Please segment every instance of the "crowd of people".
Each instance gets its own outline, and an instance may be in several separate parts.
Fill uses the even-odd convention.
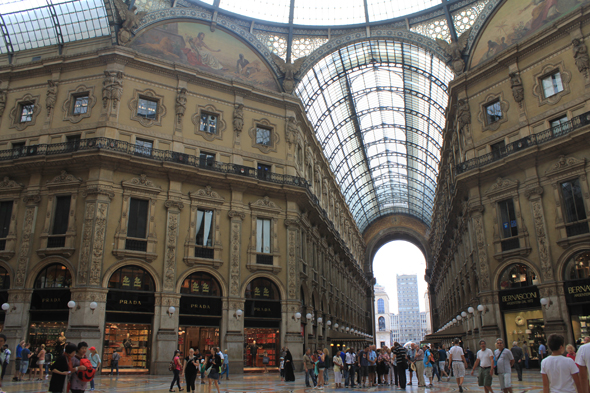
[[[168,369],[173,372],[173,379],[170,386],[169,392],[175,392],[174,385],[178,385],[178,392],[183,391],[181,384],[181,379],[184,378],[186,386],[187,392],[196,392],[195,384],[200,375],[200,384],[208,384],[208,391],[209,393],[214,385],[218,393],[220,392],[219,382],[226,374],[226,380],[229,380],[229,358],[226,350],[222,352],[219,347],[213,347],[210,351],[206,351],[202,354],[199,349],[190,348],[186,357],[182,357],[181,350],[176,350]]]

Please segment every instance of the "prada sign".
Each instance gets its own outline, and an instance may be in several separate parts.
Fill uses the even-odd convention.
[[[154,312],[155,299],[153,293],[149,293],[133,291],[127,291],[110,289],[107,295],[107,301],[106,305],[107,311],[114,311],[135,312],[150,313]]]
[[[274,318],[281,319],[281,305],[280,301],[249,300],[246,300],[245,309],[245,317],[266,318]]]
[[[590,302],[590,279],[582,279],[584,280],[568,281],[564,282],[564,291],[567,303],[570,304]]]
[[[532,308],[540,308],[540,296],[538,288],[535,286],[529,286],[529,287],[506,290],[499,291],[500,309],[503,310],[510,310]]]
[[[222,311],[222,305],[221,298],[206,297],[198,296],[182,296],[180,300],[180,314],[187,315],[217,316],[221,317]]]
[[[67,303],[71,300],[70,289],[39,289],[33,291],[31,305],[30,309],[35,311],[44,310],[68,310]]]

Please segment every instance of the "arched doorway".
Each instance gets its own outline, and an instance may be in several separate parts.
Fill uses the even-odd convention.
[[[263,366],[263,353],[266,352],[269,359],[268,367],[277,367],[279,366],[281,310],[280,293],[278,287],[272,280],[262,277],[254,279],[247,284],[245,295],[246,300],[244,314],[244,350],[245,368],[259,368]]]
[[[564,287],[565,296],[571,318],[571,322],[573,335],[576,344],[582,344],[585,337],[590,336],[590,249],[584,249],[575,253],[566,261],[563,273]]]
[[[540,301],[540,294],[537,287],[538,281],[537,273],[525,263],[514,263],[505,267],[501,272],[498,279],[499,299],[500,308],[504,322],[504,334],[508,343],[517,342],[522,346],[527,346],[529,351],[531,364],[534,367],[538,366],[538,349],[541,342],[545,342],[544,319]]]
[[[0,305],[8,302],[8,289],[10,289],[10,276],[8,272],[4,267],[0,266]],[[2,331],[4,326],[5,316],[7,314],[3,311],[0,315],[0,331]]]
[[[181,294],[179,317],[179,349],[186,355],[190,348],[199,349],[203,354],[203,351],[208,351],[215,346],[219,346],[219,336],[222,313],[222,298],[221,287],[219,283],[211,274],[203,272],[196,272],[191,274],[184,280],[180,290]]]
[[[121,372],[149,372],[151,353],[151,340],[155,301],[154,293],[155,287],[153,278],[147,270],[134,265],[129,265],[120,268],[113,273],[109,280],[106,307],[105,330],[105,336],[103,354],[103,363],[105,368],[109,367],[113,352],[119,352],[120,356],[119,365]]]
[[[72,277],[68,268],[60,263],[54,263],[48,265],[40,271],[35,280],[30,309],[30,324],[28,340],[32,349],[45,343],[47,352],[57,352],[58,347],[64,339],[59,339],[60,336],[64,335],[68,325],[69,313],[68,303],[71,298],[70,288],[72,284]]]

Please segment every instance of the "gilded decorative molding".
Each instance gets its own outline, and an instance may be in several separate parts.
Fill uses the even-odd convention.
[[[176,209],[179,211],[183,209],[184,207],[184,203],[181,201],[169,199],[164,203],[164,206],[168,209]]]
[[[478,262],[479,266],[480,290],[489,290],[490,286],[490,277],[489,270],[487,253],[486,248],[486,241],[484,231],[483,222],[483,218],[480,213],[479,215],[474,215],[473,219],[475,230],[477,246]]]
[[[283,210],[275,204],[268,196],[264,196],[264,197],[260,199],[253,203],[248,204],[250,205],[251,209],[256,210],[265,210],[275,212],[280,212]]]
[[[239,290],[240,286],[240,264],[241,242],[242,221],[244,218],[244,214],[233,211],[230,211],[231,222],[230,241],[230,278],[229,282],[230,296],[235,297],[241,297]],[[234,220],[234,216],[239,216],[241,220]],[[238,213],[232,217],[231,212]]]
[[[590,63],[590,59],[587,48],[582,38],[576,38],[572,40],[573,56],[577,67],[580,73],[588,80],[589,75]]]
[[[55,106],[57,101],[58,83],[57,81],[49,80],[48,81],[48,88],[46,94],[46,102],[47,117],[49,118],[51,117],[51,113],[53,110]]]
[[[297,226],[293,224],[288,227],[288,290],[290,299],[297,299],[297,280],[296,259],[297,261],[296,248]],[[287,220],[290,221],[296,222],[296,220]]]
[[[144,174],[140,174],[139,177],[130,179],[131,180],[123,181],[122,184],[123,188],[135,189],[139,191],[151,194],[156,193],[160,193],[162,187],[154,185],[152,181],[147,179],[147,176]]]
[[[187,98],[187,89],[185,88],[180,88],[177,94],[175,106],[176,120],[177,125],[180,125],[181,123],[186,110]]]
[[[585,164],[585,158],[578,159],[572,156],[567,157],[560,155],[557,161],[546,170],[545,176],[552,177],[560,175],[565,173],[571,176],[571,172],[583,168]]]
[[[3,192],[17,192],[23,189],[24,185],[12,180],[7,176],[4,176],[3,180],[1,181],[0,182],[0,193]]]
[[[544,191],[543,187],[540,186],[531,188],[525,190],[525,195],[529,200],[532,199],[540,197],[543,195]]]
[[[18,254],[17,267],[15,278],[15,288],[23,288],[25,283],[32,243],[34,225],[37,206],[36,205],[27,205],[25,212],[23,225],[22,238]]]
[[[225,203],[223,202],[226,200],[215,191],[213,190],[211,186],[207,185],[204,189],[199,189],[198,191],[189,193],[190,199],[197,200],[219,204]]]
[[[484,195],[485,195],[494,201],[508,197],[513,196],[517,191],[519,184],[519,180],[510,180],[512,179],[498,177],[493,185],[486,191]]]
[[[103,104],[103,108],[107,109],[107,113],[110,113],[111,109],[116,110],[121,98],[123,91],[123,73],[119,71],[105,71],[104,73],[105,77],[103,81],[102,96]]]
[[[23,198],[23,202],[27,204],[28,205],[35,205],[39,204],[41,200],[41,196],[37,194],[28,194],[30,195],[25,195]]]

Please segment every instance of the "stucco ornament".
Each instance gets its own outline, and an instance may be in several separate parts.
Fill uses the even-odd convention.
[[[183,117],[186,109],[187,99],[187,89],[185,88],[181,88],[178,92],[178,94],[176,98],[175,110],[177,119],[177,123],[180,124]]]
[[[297,143],[299,133],[297,120],[293,117],[289,117],[287,120],[286,129],[286,139],[289,144],[292,144]]]
[[[48,80],[48,87],[46,95],[46,103],[47,115],[50,116],[52,111],[55,106],[57,99],[57,82],[52,80]]]
[[[113,109],[116,109],[118,103],[122,95],[123,87],[122,72],[110,71],[104,71],[105,77],[103,81],[102,97],[103,99],[103,107],[106,108],[111,101]]]
[[[243,114],[243,104],[236,104],[234,108],[233,117],[233,126],[235,131],[239,133],[243,130],[244,123]]]
[[[1,90],[0,93],[0,118],[3,114],[6,106],[7,98],[7,91],[5,90]]]
[[[575,60],[575,63],[580,73],[582,73],[587,79],[588,75],[588,71],[590,68],[590,60],[585,42],[577,38],[572,40],[573,52],[573,56]]]
[[[457,104],[456,121],[456,125],[459,132],[466,126],[471,124],[471,116],[469,104],[467,99],[460,99]]]
[[[468,29],[459,37],[457,41],[452,41],[449,45],[449,43],[445,41],[440,39],[436,39],[437,43],[451,59],[450,63],[454,72],[458,75],[462,74],[465,68],[465,62],[462,57],[463,51],[466,47],[471,29]]]
[[[521,78],[520,77],[518,73],[514,72],[510,74],[510,79],[512,92],[514,100],[518,103],[521,108],[522,106],[522,102],[524,99],[524,89]]]
[[[285,92],[289,94],[293,92],[295,85],[295,78],[299,72],[302,65],[307,57],[303,57],[299,58],[293,63],[288,63],[278,56],[274,54],[271,54],[273,60],[278,67],[282,74],[283,78],[282,86]]]
[[[134,6],[130,8],[121,0],[113,0],[118,14],[122,22],[121,26],[118,33],[118,40],[120,45],[125,45],[132,39],[133,35],[132,30],[138,26],[139,22],[147,13],[146,11],[143,11],[135,13],[138,8]]]

